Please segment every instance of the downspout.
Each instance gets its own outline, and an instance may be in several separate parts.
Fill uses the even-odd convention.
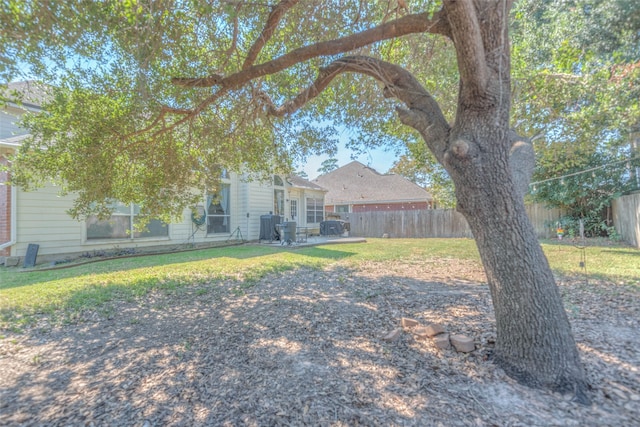
[[[10,247],[16,244],[17,240],[17,189],[15,186],[11,186],[11,209],[10,216],[11,214],[10,225],[10,240],[0,245],[0,250]]]
[[[10,241],[0,244],[0,251],[17,243],[17,187],[11,185],[11,209],[10,213],[11,217],[10,222]],[[30,135],[22,135],[8,139],[0,141],[0,147],[7,148],[11,151],[17,150],[21,146],[21,141],[28,137]]]

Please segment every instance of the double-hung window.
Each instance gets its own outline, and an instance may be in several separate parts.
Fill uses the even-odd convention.
[[[323,198],[307,198],[306,203],[307,223],[320,223],[323,219],[324,209],[323,202]]]

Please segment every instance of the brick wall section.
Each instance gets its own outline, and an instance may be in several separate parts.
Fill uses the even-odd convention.
[[[352,206],[352,210],[354,213],[358,212],[381,211],[390,211],[413,210],[424,210],[429,208],[427,202],[420,202],[410,203],[393,203],[371,204],[362,204],[364,205],[355,204]]]
[[[11,194],[12,188],[7,185],[3,185],[8,179],[8,172],[0,172],[0,244],[7,242],[11,239]],[[10,248],[6,248],[0,251],[0,256],[10,256]],[[8,164],[8,160],[4,157],[0,155],[0,164],[4,165]]]
[[[352,205],[352,213],[378,211],[391,211],[414,210],[421,210],[430,209],[430,206],[428,202],[407,202],[405,203],[391,203],[369,204],[356,204]],[[335,212],[335,207],[332,205],[325,205],[325,212]]]

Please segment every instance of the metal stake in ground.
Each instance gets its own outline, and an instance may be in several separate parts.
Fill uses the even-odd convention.
[[[586,240],[584,232],[584,223],[583,219],[580,219],[579,222],[580,243],[576,247],[581,251],[581,255],[579,265],[581,268],[584,275],[585,280],[585,284],[589,285],[588,284],[588,280],[586,266]]]

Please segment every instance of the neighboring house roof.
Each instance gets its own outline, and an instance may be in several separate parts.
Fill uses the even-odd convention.
[[[326,192],[327,190],[320,186],[315,183],[301,177],[295,175],[287,176],[287,180],[293,187],[306,189],[322,191]]]
[[[48,87],[34,81],[10,82],[4,87],[0,84],[0,147],[14,149],[21,145],[22,141],[28,136],[28,131],[21,127],[19,120],[22,115],[28,112],[38,113],[42,110],[41,106],[51,95]]]
[[[313,182],[327,189],[325,200],[325,205],[350,204],[387,203],[429,201],[433,198],[425,189],[396,174],[381,174],[357,161],[354,161],[331,172],[316,178]]]
[[[18,105],[26,109],[33,110],[31,109],[40,110],[43,103],[47,101],[51,96],[50,92],[46,86],[35,81],[21,81],[8,83],[6,89],[0,91],[0,99],[3,99],[13,104]]]

